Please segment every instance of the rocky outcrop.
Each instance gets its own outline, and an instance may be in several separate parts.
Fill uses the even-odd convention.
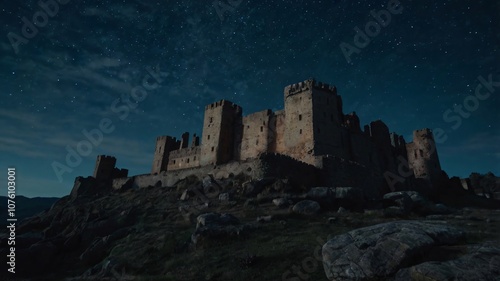
[[[500,274],[500,248],[497,244],[488,243],[481,245],[468,247],[467,252],[469,253],[459,258],[446,261],[431,261],[422,263],[399,271],[396,276],[395,281],[416,280],[499,280]]]
[[[446,226],[428,223],[412,221],[398,221],[380,224],[351,231],[333,238],[323,246],[322,253],[325,273],[329,280],[362,280],[385,279],[395,275],[401,269],[418,263],[425,254],[438,247],[457,243],[464,238],[464,233],[454,228]]]

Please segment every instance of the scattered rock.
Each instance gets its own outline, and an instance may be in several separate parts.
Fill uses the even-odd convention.
[[[275,205],[279,208],[285,208],[289,206],[290,204],[290,203],[287,199],[283,198],[277,198],[272,200],[273,204]]]
[[[230,199],[230,194],[228,193],[221,193],[219,196],[219,201],[229,201]]]
[[[319,212],[320,208],[320,206],[316,201],[308,200],[303,200],[294,205],[292,211],[298,214],[307,215],[313,215]]]
[[[240,224],[239,219],[229,214],[207,213],[208,214],[203,214],[197,217],[197,223],[195,232],[191,236],[191,240],[193,244],[197,246],[203,241],[207,239],[220,239],[239,236],[246,234],[249,230],[253,228],[252,226],[244,224]]]
[[[337,213],[342,214],[349,212],[348,211],[348,210],[342,207],[339,207],[338,211],[337,209]]]
[[[263,216],[257,217],[256,221],[260,223],[266,222],[270,222],[272,219],[272,215],[267,215],[269,216]]]

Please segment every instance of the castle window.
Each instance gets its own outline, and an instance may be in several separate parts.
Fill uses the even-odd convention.
[[[261,125],[260,130],[260,132],[263,132],[263,127]]]
[[[173,164],[176,164],[176,160],[173,160]]]
[[[423,157],[424,155],[423,154],[423,150],[419,150],[420,152],[420,156]]]
[[[266,123],[267,122],[263,121],[263,125],[266,125]]]
[[[302,119],[302,115],[300,113],[299,115],[299,121],[303,120]]]
[[[299,132],[299,134],[302,134],[302,129],[300,129]]]
[[[208,135],[207,138],[207,140],[210,140],[210,135]]]
[[[187,163],[191,162],[190,161],[190,158],[187,158]]]
[[[212,153],[214,151],[214,147],[212,147],[211,149]]]
[[[419,158],[417,156],[417,151],[415,149],[414,154],[415,159]]]
[[[161,147],[160,145],[158,151],[161,152]]]
[[[213,117],[210,117],[209,120],[210,123],[214,122],[213,121]]]
[[[258,139],[257,141],[256,139],[256,145],[260,144],[259,143]]]
[[[196,161],[196,156],[194,156],[193,160]]]

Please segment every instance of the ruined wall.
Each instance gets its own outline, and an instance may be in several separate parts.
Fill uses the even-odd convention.
[[[251,158],[257,158],[261,154],[267,152],[271,143],[274,142],[274,139],[270,139],[270,130],[271,118],[273,114],[271,110],[266,110],[260,112],[254,113],[247,116],[243,117],[242,122],[243,133],[240,148],[240,159],[245,160]]]
[[[382,194],[388,191],[387,185],[382,175],[370,167],[365,166],[356,162],[333,156],[329,156],[325,157],[321,157],[323,162],[321,172],[321,183],[327,186],[348,186],[361,188],[367,198],[380,198]]]
[[[188,168],[199,167],[200,163],[201,148],[199,145],[194,147],[189,147],[176,150],[172,151],[169,156],[169,161],[167,171],[169,171]]]
[[[269,177],[288,179],[295,184],[306,186],[314,186],[320,183],[320,172],[317,168],[313,166],[284,155],[264,153],[257,158],[246,161],[233,161],[225,164],[214,166],[203,166],[195,168],[189,168],[157,173],[159,174],[149,174],[139,175],[127,178],[114,179],[112,185],[115,190],[123,189],[126,185],[132,188],[145,188],[151,186],[173,186],[179,181],[189,176],[195,176],[201,179],[208,175],[212,175],[217,179],[227,178],[231,176],[242,174],[248,176],[252,179],[257,180]]]
[[[408,157],[409,166],[414,172],[416,178],[421,178],[431,180],[431,181],[437,178],[440,174],[441,168],[433,135],[431,130],[426,128],[427,129],[415,130],[413,133],[413,142],[407,143],[406,146]]]
[[[206,106],[205,111],[201,148],[200,165],[221,164],[233,160],[234,154],[235,136],[235,130],[236,124],[241,123],[242,108],[226,100],[222,100]]]
[[[162,171],[166,171],[168,166],[169,155],[170,151],[174,150],[179,148],[180,144],[175,138],[168,136],[161,136],[156,139],[156,143],[151,173],[153,174],[158,173]]]

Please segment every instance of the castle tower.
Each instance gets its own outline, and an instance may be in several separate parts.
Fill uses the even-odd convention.
[[[116,158],[111,156],[102,155],[98,155],[97,158],[95,167],[93,175],[94,178],[98,180],[105,180],[110,179],[112,178],[116,163]]]
[[[311,157],[318,155],[333,155],[346,158],[347,150],[343,140],[341,126],[343,124],[342,101],[335,88],[321,82],[317,83],[312,78],[303,82],[287,86],[284,90],[285,116],[285,130],[284,137],[286,154],[298,159],[305,159],[306,162],[312,162]]]
[[[438,156],[437,150],[432,131],[427,128],[419,130],[415,130],[413,133],[413,142],[407,143],[406,148],[408,155],[408,160],[409,166],[414,172],[416,178],[422,178],[434,181],[441,172],[441,168]]]
[[[156,139],[156,145],[153,162],[151,174],[155,174],[167,170],[168,163],[169,159],[169,154],[170,152],[179,148],[180,144],[174,137],[166,136],[161,136]]]
[[[235,135],[236,125],[241,123],[242,115],[242,111],[241,107],[229,101],[222,100],[206,106],[205,111],[201,147],[200,165],[221,164],[225,163],[233,159],[234,155]]]

